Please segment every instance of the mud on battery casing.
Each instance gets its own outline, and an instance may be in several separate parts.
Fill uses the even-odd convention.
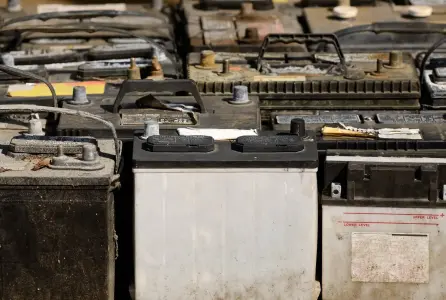
[[[164,298],[179,299],[210,298],[250,298],[254,295],[265,299],[282,298],[311,300],[314,286],[317,243],[317,190],[316,185],[317,153],[314,142],[302,142],[298,137],[239,137],[235,143],[214,141],[210,136],[153,136],[145,141],[136,136],[133,146],[133,170],[135,177],[135,258],[136,300]]]
[[[231,94],[234,85],[247,85],[251,95],[256,95],[260,97],[260,106],[263,111],[285,110],[315,110],[329,108],[333,110],[341,109],[393,109],[402,110],[419,108],[420,86],[414,62],[410,54],[400,52],[382,53],[353,53],[344,56],[334,35],[310,35],[270,35],[265,39],[261,52],[257,55],[238,53],[215,53],[215,64],[203,63],[203,54],[191,53],[188,62],[188,76],[197,83],[199,91],[204,95],[223,94]],[[293,41],[302,42],[324,42],[334,44],[337,54],[327,53],[312,53],[308,55],[273,53],[266,53],[265,49],[269,44],[280,41],[289,42]],[[224,72],[223,64],[229,65],[229,72]]]
[[[97,114],[114,124],[121,140],[131,140],[135,130],[143,129],[144,121],[148,119],[156,119],[160,124],[160,129],[173,131],[181,127],[228,129],[260,129],[260,115],[258,107],[258,97],[252,96],[247,104],[230,104],[231,97],[219,96],[201,96],[198,92],[196,85],[191,80],[166,80],[162,81],[140,80],[128,80],[123,83],[117,97],[89,96],[90,103],[86,105],[77,105],[66,102],[62,103],[64,108],[77,109]],[[101,136],[106,133],[103,126],[88,122],[81,122],[70,116],[61,116],[58,126],[58,132],[63,135],[86,135]],[[175,96],[181,92],[187,92],[192,96]],[[176,108],[188,106],[187,110]]]
[[[446,183],[446,145],[443,138],[444,128],[443,124],[431,125],[431,132],[421,126],[427,137],[421,141],[375,141],[371,140],[339,141],[328,151],[324,165],[324,181],[322,196],[322,246],[323,300],[376,299],[376,295],[388,299],[442,299],[446,297],[443,287],[445,283],[444,277],[439,275],[446,271],[441,253],[445,245],[445,222],[446,208],[444,204]]]
[[[192,51],[197,51],[211,49],[217,51],[240,52],[247,52],[258,51],[265,36],[272,33],[301,33],[302,30],[297,18],[301,15],[301,9],[297,7],[294,1],[287,1],[275,2],[271,0],[249,1],[239,1],[198,0],[196,1],[185,1],[183,5],[185,20],[187,24],[186,33],[188,37]],[[272,51],[306,51],[301,45],[295,45],[275,44]]]
[[[12,129],[8,125],[0,130],[0,141],[3,152],[0,156],[2,171],[0,175],[1,238],[2,274],[2,299],[46,299],[50,294],[52,299],[69,299],[76,298],[114,300],[114,268],[115,252],[114,229],[114,197],[112,191],[116,182],[115,145],[113,139],[99,140],[89,137],[57,137],[28,134],[20,134],[22,130]],[[22,111],[21,106],[0,105],[1,115]],[[39,112],[39,107],[26,106],[27,112]],[[20,111],[12,111],[11,107],[20,107]]]
[[[303,11],[304,17],[309,29],[309,33],[333,33],[341,30],[363,25],[368,25],[377,22],[405,22],[410,23],[414,22],[425,23],[445,23],[445,13],[435,13],[428,17],[424,18],[413,18],[408,15],[409,6],[396,6],[387,2],[381,1],[377,1],[375,6],[363,6],[357,7],[358,12],[356,17],[349,19],[340,19],[335,16],[332,9],[327,7],[306,7]]]

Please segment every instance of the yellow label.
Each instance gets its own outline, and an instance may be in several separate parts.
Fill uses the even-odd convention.
[[[71,96],[73,93],[73,86],[85,86],[87,94],[104,94],[106,82],[102,81],[87,81],[85,82],[77,82],[55,83],[52,84],[56,92],[56,96]],[[8,87],[8,91],[7,95],[10,97],[50,97],[51,93],[49,89],[45,84],[41,83],[35,84],[25,84],[11,85]]]

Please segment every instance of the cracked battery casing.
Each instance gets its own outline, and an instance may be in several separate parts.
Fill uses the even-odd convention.
[[[152,136],[146,142],[135,136],[133,147],[133,170],[135,178],[135,272],[136,288],[135,299],[139,300],[165,298],[170,299],[220,299],[273,298],[312,300],[313,295],[317,246],[317,190],[316,186],[317,152],[314,143],[301,141],[298,137],[240,137],[233,143],[228,141],[214,142],[211,137],[201,136],[184,137],[166,136]]]
[[[309,40],[330,42],[336,46],[337,53],[312,53],[308,55],[288,53],[267,53],[262,50],[259,54],[233,53],[215,53],[215,63],[210,65],[208,59],[209,53],[191,53],[188,62],[188,77],[196,82],[199,90],[204,95],[213,95],[230,94],[234,85],[247,85],[251,95],[259,96],[261,111],[314,110],[329,108],[333,110],[354,109],[378,109],[415,110],[419,109],[420,85],[413,59],[409,53],[396,52],[386,53],[355,53],[343,54],[338,45],[335,37],[331,35],[297,35],[285,36],[269,36],[265,41],[263,49],[269,44],[268,40],[277,41],[304,41]],[[229,67],[229,72],[224,72],[223,64]]]
[[[1,299],[69,299],[76,298],[113,300],[114,296],[114,262],[115,258],[114,221],[114,201],[113,190],[116,153],[113,140],[98,140],[91,138],[57,137],[22,134],[21,124],[16,125],[6,124],[0,131],[1,149],[0,198],[1,216],[0,221],[2,286]],[[81,155],[84,146],[96,153],[89,163],[74,155]],[[58,154],[58,145],[66,146],[66,160]],[[0,110],[3,115],[8,114],[9,106],[1,105]],[[96,165],[93,171],[75,169]]]
[[[445,271],[441,249],[445,248],[444,225],[446,210],[444,206],[446,176],[445,165],[444,119],[441,123],[414,125],[400,124],[399,127],[420,128],[424,139],[419,141],[395,140],[339,140],[327,151],[323,168],[322,213],[322,247],[323,299],[333,300],[376,299],[376,295],[389,299],[441,299],[446,297],[443,287],[445,283],[444,278],[437,275]]]
[[[240,52],[247,52],[258,51],[265,36],[269,34],[298,33],[303,32],[297,18],[301,16],[301,9],[297,6],[296,1],[276,1],[267,0],[255,1],[250,4],[249,1],[233,1],[201,0],[199,1],[184,1],[183,6],[184,13],[187,26],[185,32],[189,40],[191,51],[198,51],[210,49],[217,51]],[[290,45],[278,44],[273,47],[274,51],[305,51],[305,48],[300,45]]]

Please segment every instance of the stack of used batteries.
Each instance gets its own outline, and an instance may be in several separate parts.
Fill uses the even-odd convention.
[[[442,255],[446,247],[446,36],[446,5],[432,0],[389,1],[369,0],[223,0],[154,1],[142,4],[68,5],[51,4],[26,6],[18,0],[10,0],[1,14],[0,37],[1,56],[0,81],[0,299],[93,299],[97,300],[208,299],[292,299],[307,300],[446,299],[446,261]]]

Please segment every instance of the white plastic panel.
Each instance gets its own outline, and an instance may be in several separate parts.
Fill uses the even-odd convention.
[[[314,291],[317,233],[317,195],[316,170],[280,169],[224,169],[208,170],[193,169],[189,170],[135,170],[135,196],[136,300],[167,299],[288,299],[311,300]]]

